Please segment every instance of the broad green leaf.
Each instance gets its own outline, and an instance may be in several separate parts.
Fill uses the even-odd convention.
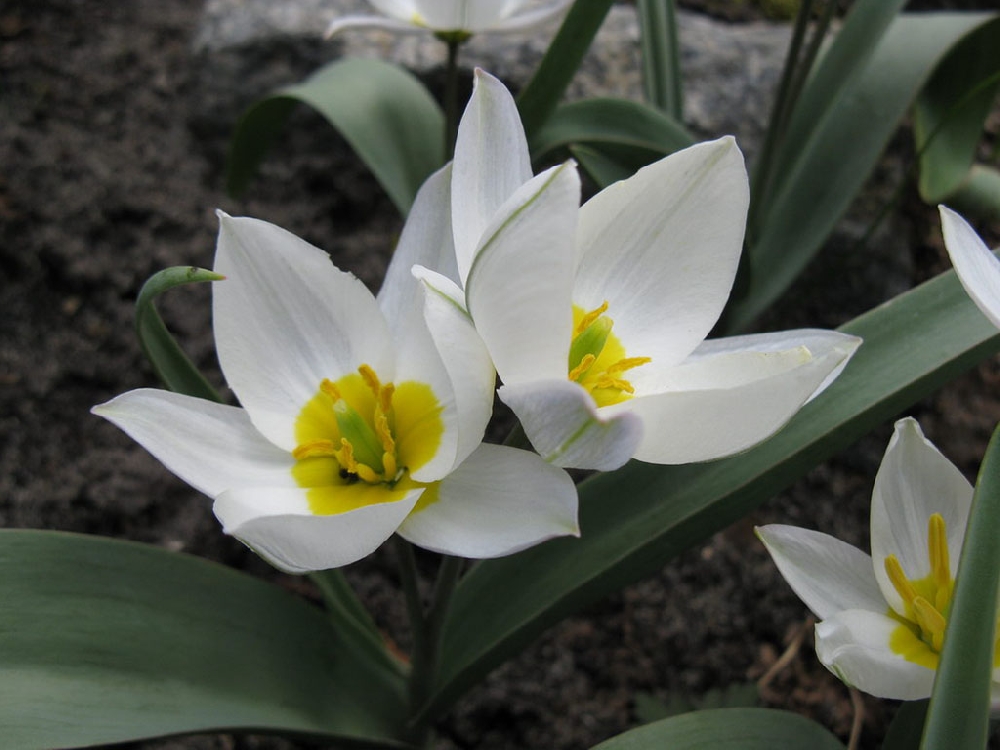
[[[697,465],[661,466],[632,462],[618,471],[589,478],[580,485],[581,538],[554,540],[512,557],[478,563],[459,583],[444,631],[446,649],[440,669],[437,692],[427,710],[435,714],[494,667],[519,650],[550,625],[651,572],[740,517],[878,425],[1000,348],[1000,337],[965,294],[951,271],[851,321],[842,330],[861,336],[865,341],[844,372],[821,396],[805,406],[778,434],[756,447],[732,458]]]
[[[986,221],[1000,222],[1000,169],[979,164],[975,164],[969,171],[964,180],[951,195],[948,200],[948,206],[953,206],[965,215],[978,217]]]
[[[708,748],[715,750],[774,750],[778,748],[809,748],[813,750],[843,750],[843,745],[827,730],[819,724],[795,713],[775,709],[753,708],[724,708],[687,713],[634,729],[594,746],[592,750],[701,750]]]
[[[882,750],[916,750],[919,746],[929,700],[904,702],[900,705],[883,741]]]
[[[928,711],[921,747],[929,750],[946,747],[971,750],[986,747],[990,715],[992,675],[995,655],[998,589],[1000,585],[1000,502],[1000,426],[994,432],[981,465],[962,548],[945,639]]]
[[[590,146],[576,145],[570,145],[569,151],[573,158],[577,160],[582,168],[600,189],[631,176],[636,171],[634,167],[627,164],[602,150]],[[530,447],[529,441],[524,447]]]
[[[286,591],[214,563],[140,544],[57,532],[2,529],[0,536],[0,715],[4,746],[22,750],[92,746],[174,734],[214,731],[246,731],[313,736],[341,746],[400,747],[399,730],[405,719],[404,684],[397,673],[369,660],[343,641],[321,611]]]
[[[163,292],[183,284],[222,280],[224,277],[211,271],[194,267],[172,267],[160,271],[149,278],[140,291],[137,299],[135,324],[141,347],[157,375],[167,388],[173,391],[219,402],[220,398],[215,390],[201,374],[175,341],[163,322],[154,305],[155,298]]]
[[[402,214],[407,214],[419,187],[427,176],[444,163],[444,115],[428,91],[413,75],[399,67],[376,59],[344,59],[326,65],[300,84],[284,87],[253,105],[243,116],[238,124],[231,143],[227,166],[227,190],[236,196],[244,191],[294,106],[302,102],[315,109],[337,130],[371,171]]]
[[[674,0],[638,0],[637,6],[641,35],[643,85],[646,101],[679,121],[683,116],[683,98],[678,33]]]
[[[551,115],[573,77],[612,5],[614,0],[587,0],[583,2],[575,2],[566,15],[560,28],[531,79],[516,99],[524,128],[529,138]]]
[[[952,49],[917,97],[914,110],[914,135],[920,159],[919,188],[923,199],[932,205],[948,201],[966,178],[974,162],[976,150],[983,136],[984,122],[990,111],[1000,85],[1000,24],[987,24],[970,34]],[[995,200],[1000,204],[1000,193]]]
[[[610,98],[592,98],[559,106],[529,140],[534,160],[556,149],[574,144],[596,147],[625,147],[649,152],[646,163],[691,145],[696,141],[680,123],[665,114],[633,101]]]
[[[792,283],[828,236],[837,221],[862,186],[911,101],[949,49],[968,34],[985,25],[1000,24],[996,14],[938,13],[898,16],[879,43],[863,70],[842,87],[839,96],[808,132],[799,137],[790,136],[788,146],[795,156],[777,177],[772,198],[760,204],[748,240],[748,278],[743,297],[733,300],[725,318],[727,330],[742,330]]]

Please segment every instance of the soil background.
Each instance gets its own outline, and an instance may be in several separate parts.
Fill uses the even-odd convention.
[[[188,488],[117,430],[87,410],[127,389],[157,384],[133,333],[134,297],[146,278],[167,265],[212,265],[217,208],[274,221],[333,254],[335,262],[377,289],[399,218],[376,184],[343,148],[327,152],[291,126],[279,159],[270,159],[245,199],[235,202],[222,191],[222,167],[231,122],[212,121],[203,108],[191,42],[201,11],[201,0],[5,0],[0,6],[0,526],[69,530],[141,541],[216,560],[313,596],[304,580],[278,574],[221,531],[207,499]],[[441,748],[584,748],[635,725],[643,716],[644,695],[663,701],[755,681],[768,670],[807,621],[808,613],[780,578],[751,531],[754,523],[783,522],[816,528],[866,548],[870,488],[892,425],[886,425],[743,520],[649,577],[556,626],[468,695],[441,726]],[[987,440],[1000,415],[1000,370],[993,359],[910,410],[939,448],[973,480]],[[762,691],[763,704],[804,712],[846,739],[854,713],[847,689],[817,664],[808,629],[804,645]],[[858,273],[857,262],[838,254],[815,263],[775,319],[774,327],[835,326],[861,312],[848,284],[832,290],[830,281]],[[407,647],[404,614],[390,556],[383,551],[349,569],[351,580],[390,638]],[[160,310],[194,359],[221,385],[212,349],[207,288],[178,290],[164,297]],[[934,213],[908,189],[900,206],[912,225],[913,284],[948,267]],[[206,735],[128,745],[146,750],[292,748],[299,745],[267,737]],[[894,706],[888,702],[864,698],[862,747],[877,747]],[[763,17],[756,4],[693,2],[734,22]],[[994,246],[1000,239],[999,227],[979,227]],[[907,157],[910,141],[902,136],[893,147]]]

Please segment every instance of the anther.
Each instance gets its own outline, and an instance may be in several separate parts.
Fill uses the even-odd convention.
[[[631,357],[629,358],[624,358],[616,362],[607,368],[606,373],[613,374],[627,371],[648,363],[653,359],[649,357]]]
[[[292,451],[292,456],[297,460],[316,457],[336,457],[339,451],[333,442],[329,440],[314,440],[298,446]]]
[[[584,355],[579,364],[569,372],[568,380],[577,381],[586,373],[596,360],[595,355],[589,353]]]
[[[584,331],[598,318],[606,312],[609,306],[609,302],[605,300],[599,307],[585,314],[577,325],[573,335],[578,335]]]
[[[884,559],[884,567],[887,575],[890,581],[903,600],[908,604],[912,606],[914,601],[918,596],[917,592],[906,576],[896,556],[891,554]]]
[[[943,644],[944,633],[947,626],[947,621],[941,613],[923,597],[917,596],[913,602],[914,617],[924,633],[931,636],[931,645],[935,650],[940,651]]]
[[[328,379],[323,379],[320,384],[320,390],[335,402],[342,400],[342,395],[338,387],[333,382]]]

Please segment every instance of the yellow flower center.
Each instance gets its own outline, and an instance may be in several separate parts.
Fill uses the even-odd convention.
[[[292,473],[299,486],[307,488],[310,507],[317,514],[341,513],[374,503],[397,500],[419,485],[408,474],[427,463],[437,452],[444,429],[441,417],[442,407],[428,384],[411,381],[383,384],[371,366],[362,364],[357,371],[334,381],[323,379],[315,396],[301,409],[295,424],[296,448],[291,452],[296,461]]]
[[[606,301],[600,306],[588,312],[573,304],[574,328],[568,360],[568,378],[581,384],[591,395],[598,406],[605,406],[628,400],[634,393],[634,387],[622,374],[651,361],[650,357],[627,357],[624,347],[612,331],[613,320],[605,314],[610,304]]]
[[[900,623],[890,636],[890,648],[909,661],[933,669],[937,668],[949,617],[954,584],[951,572],[945,520],[939,513],[930,515],[928,523],[928,556],[930,564],[930,574],[918,580],[908,579],[897,557],[889,554],[884,561],[885,570],[891,583],[904,602],[905,617],[890,609],[888,614]],[[1000,666],[1000,641],[998,641],[994,653],[994,667]]]

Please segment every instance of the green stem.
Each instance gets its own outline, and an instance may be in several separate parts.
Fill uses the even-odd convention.
[[[445,138],[445,150],[446,160],[450,160],[454,155],[454,151],[457,135],[459,117],[458,106],[458,66],[457,62],[458,52],[461,42],[453,39],[446,41],[448,52],[446,71],[444,99],[444,106],[446,119]]]

